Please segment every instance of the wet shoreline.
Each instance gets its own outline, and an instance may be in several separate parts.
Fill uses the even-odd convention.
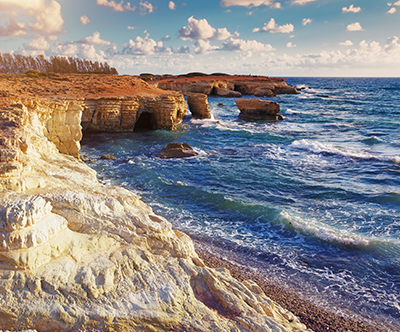
[[[386,326],[382,323],[376,322],[369,322],[360,318],[345,317],[339,314],[333,313],[322,308],[300,297],[294,290],[290,290],[277,284],[266,276],[266,273],[252,267],[247,267],[240,263],[234,261],[231,257],[227,258],[223,253],[223,249],[197,239],[193,239],[196,251],[200,257],[208,267],[215,268],[227,268],[233,277],[240,281],[251,279],[255,282],[262,288],[266,295],[283,307],[289,310],[293,313],[309,328],[316,332],[328,331],[345,332],[383,332],[396,331],[395,327]]]

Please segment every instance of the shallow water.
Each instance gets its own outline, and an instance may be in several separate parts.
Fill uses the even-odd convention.
[[[307,87],[298,95],[281,95],[270,99],[280,103],[285,120],[280,122],[257,121],[253,122],[241,120],[233,98],[209,97],[214,120],[191,120],[190,111],[177,131],[159,131],[139,133],[97,134],[85,135],[82,144],[82,153],[94,158],[109,152],[119,158],[115,161],[99,160],[89,165],[97,170],[103,182],[121,185],[137,193],[159,214],[167,218],[175,227],[233,252],[242,253],[259,262],[259,267],[265,270],[274,281],[299,290],[304,297],[325,308],[390,323],[400,329],[400,83],[400,79],[290,78],[288,84]],[[161,160],[153,156],[170,142],[187,142],[200,154],[196,157],[177,160]]]

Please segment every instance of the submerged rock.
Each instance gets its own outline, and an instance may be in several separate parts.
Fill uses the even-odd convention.
[[[115,160],[118,159],[114,156],[110,154],[105,154],[100,157],[102,159],[111,160]]]
[[[161,153],[154,155],[162,159],[179,158],[183,158],[192,157],[198,155],[189,144],[185,143],[181,144],[182,143],[169,143],[166,148],[163,148]]]
[[[279,113],[280,109],[280,105],[276,102],[258,99],[238,99],[235,101],[240,111],[239,117],[244,119],[263,120],[263,119],[268,120],[283,120],[283,116]]]

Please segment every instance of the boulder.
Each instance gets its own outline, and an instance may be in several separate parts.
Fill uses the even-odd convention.
[[[232,97],[239,98],[243,95],[240,92],[231,90],[225,88],[221,88],[215,87],[214,90],[214,94],[223,97],[228,97],[226,98]]]
[[[187,98],[188,105],[194,119],[211,119],[211,115],[210,106],[208,102],[207,96],[206,94],[198,93],[188,93]]]
[[[156,154],[155,156],[160,158],[162,159],[179,158],[183,158],[192,157],[198,155],[189,144],[185,143],[181,144],[182,143],[169,143],[166,148],[163,148],[161,153]]]
[[[279,114],[280,109],[280,105],[278,103],[270,101],[258,99],[238,99],[235,101],[240,111],[239,117],[246,119],[263,120],[261,119],[268,120],[283,120],[283,116]]]
[[[105,154],[100,157],[102,159],[111,160],[115,160],[118,159],[114,156],[110,154]]]

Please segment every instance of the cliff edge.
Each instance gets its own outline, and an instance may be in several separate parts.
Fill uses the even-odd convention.
[[[99,95],[85,96],[68,90],[60,100],[54,90],[42,84],[43,89],[49,89],[39,98],[34,91],[26,93],[4,88],[8,83],[0,81],[3,96],[0,103],[0,330],[35,329],[39,331],[89,329],[111,331],[309,331],[296,317],[269,299],[253,281],[237,282],[226,269],[213,269],[206,267],[196,254],[190,237],[174,229],[168,221],[157,215],[134,194],[120,187],[104,186],[97,181],[96,173],[76,157],[75,143],[79,145],[87,100],[112,100],[113,105],[137,98],[144,112],[153,105],[149,100],[161,100],[169,95],[174,101],[170,109],[179,109],[181,95],[157,90],[150,87],[151,93],[120,95],[103,90]],[[65,92],[66,86],[55,85]],[[123,107],[118,107],[121,119]],[[34,84],[25,89],[34,89]]]

